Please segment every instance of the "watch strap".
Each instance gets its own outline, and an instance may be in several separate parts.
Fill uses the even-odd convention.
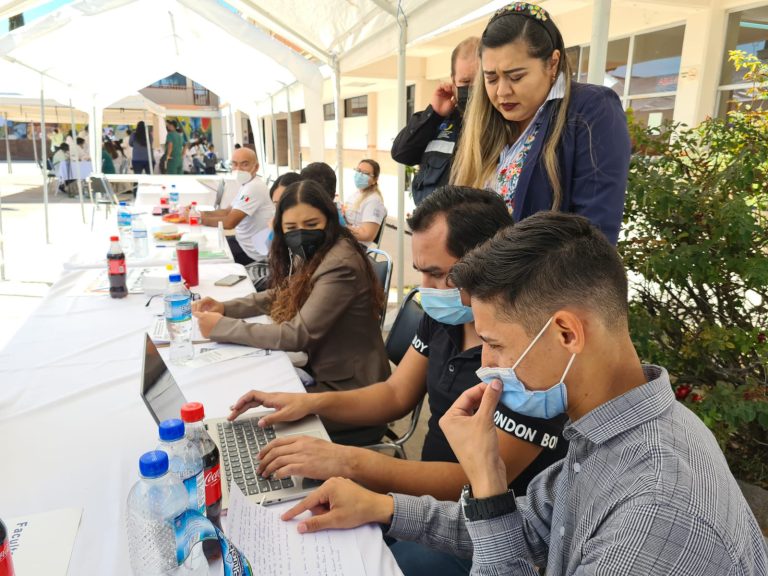
[[[465,516],[468,521],[487,520],[495,518],[512,512],[516,510],[516,504],[514,492],[511,489],[504,493],[486,498],[477,499],[472,497],[471,488],[468,484],[464,489],[462,496],[462,502]]]

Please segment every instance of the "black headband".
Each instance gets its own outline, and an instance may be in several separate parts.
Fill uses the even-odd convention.
[[[541,6],[524,2],[514,2],[503,7],[496,11],[486,26],[486,31],[492,23],[501,18],[510,15],[519,15],[530,19],[536,22],[542,26],[550,37],[553,45],[553,49],[559,49],[560,47],[558,40],[561,36],[548,13]],[[484,31],[483,36],[486,36]]]

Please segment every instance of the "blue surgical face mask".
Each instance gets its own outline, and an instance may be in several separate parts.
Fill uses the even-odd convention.
[[[475,372],[482,382],[489,384],[496,379],[502,382],[503,388],[500,400],[506,407],[515,412],[532,417],[549,419],[564,413],[567,408],[567,393],[564,380],[577,354],[572,355],[558,383],[547,390],[537,391],[528,390],[516,375],[515,369],[534,345],[544,333],[554,319],[550,318],[543,328],[531,342],[511,368],[487,367],[480,368]]]
[[[435,320],[444,324],[459,325],[471,322],[474,320],[471,308],[463,305],[461,301],[461,296],[458,288],[446,289],[422,288],[420,290],[422,307],[427,314]]]
[[[361,190],[365,189],[369,187],[369,175],[359,172],[354,172],[354,182],[356,187]]]

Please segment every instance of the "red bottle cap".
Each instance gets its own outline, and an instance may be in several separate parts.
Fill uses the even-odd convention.
[[[196,203],[198,202],[195,201],[191,202],[192,207],[193,206],[195,206],[198,204]]]
[[[202,403],[196,402],[190,402],[183,405],[181,409],[181,419],[185,422],[191,423],[203,420],[205,415]]]
[[[166,197],[161,197],[160,200],[160,204],[163,205],[168,204],[168,198]]]
[[[119,237],[117,236],[111,236],[110,239],[110,241],[115,242],[119,241]]]

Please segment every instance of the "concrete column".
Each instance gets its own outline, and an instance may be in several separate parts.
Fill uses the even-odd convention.
[[[591,44],[589,62],[588,83],[594,84],[602,86],[604,81],[607,55],[607,49],[609,34],[609,29],[611,0],[593,0],[593,11]]]
[[[681,66],[674,112],[674,120],[694,127],[707,117],[716,114],[717,91],[723,64],[727,14],[723,8],[709,8],[691,15],[687,20],[681,58]]]

